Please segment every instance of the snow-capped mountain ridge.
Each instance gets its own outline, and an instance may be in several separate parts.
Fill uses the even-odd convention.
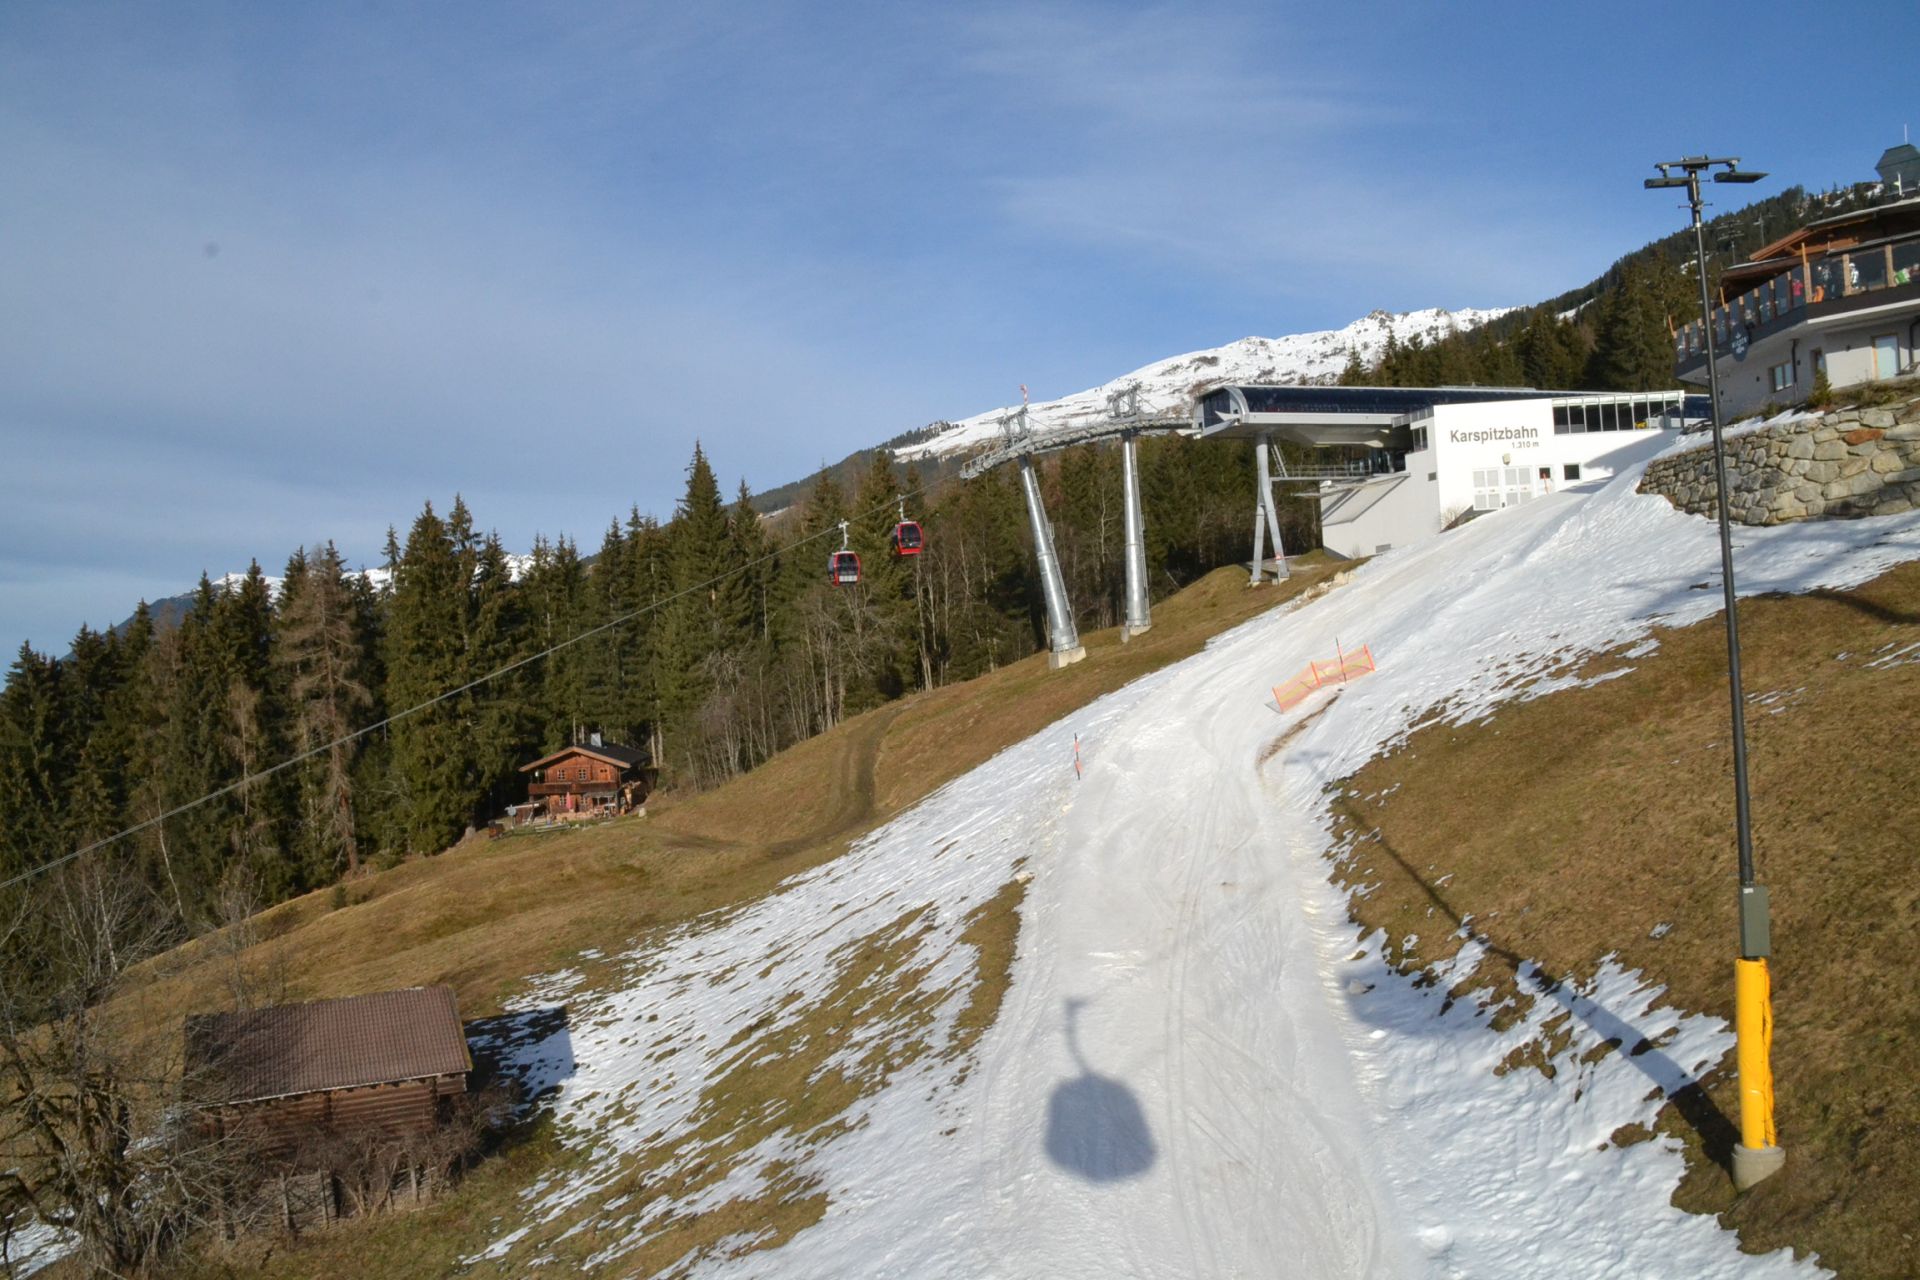
[[[391,581],[391,573],[384,565],[345,571],[349,577],[356,576],[364,578],[370,587],[377,591],[386,589]],[[508,553],[505,557],[509,578],[514,581],[522,579],[533,562],[533,556],[526,554]],[[213,581],[212,585],[217,595],[239,588],[247,578],[247,573],[229,573]],[[271,598],[276,601],[280,600],[285,580],[283,576],[262,574]]]
[[[1479,327],[1509,312],[1511,308],[1445,310],[1433,308],[1402,313],[1377,310],[1342,328],[1270,338],[1251,336],[1214,348],[1168,357],[1080,393],[1028,405],[1029,426],[1035,432],[1065,429],[1104,415],[1110,394],[1137,386],[1141,410],[1153,414],[1179,412],[1197,390],[1234,383],[1326,384],[1336,379],[1353,353],[1365,364],[1377,360],[1390,338],[1402,344],[1417,339],[1427,342]],[[1018,406],[998,408],[944,425],[925,439],[911,441],[894,451],[899,459],[953,455],[979,446],[998,436],[1000,419]]]

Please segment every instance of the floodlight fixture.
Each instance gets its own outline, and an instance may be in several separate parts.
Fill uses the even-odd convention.
[[[1763,172],[1729,169],[1722,171],[1713,172],[1713,181],[1717,183],[1754,183],[1769,175]]]

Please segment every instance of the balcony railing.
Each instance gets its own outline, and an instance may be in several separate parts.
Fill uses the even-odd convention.
[[[612,794],[618,790],[618,784],[610,781],[591,782],[538,782],[530,784],[528,788],[529,796],[579,795]]]
[[[1726,353],[1733,325],[1740,325],[1749,333],[1804,312],[1805,308],[1920,281],[1920,235],[1826,256],[1787,268],[1756,287],[1713,309],[1715,349]],[[1683,366],[1705,355],[1705,330],[1698,320],[1681,327],[1675,335],[1675,361]]]

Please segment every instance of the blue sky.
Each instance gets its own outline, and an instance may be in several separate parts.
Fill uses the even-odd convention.
[[[1527,304],[1587,280],[1622,253],[1683,224],[1671,200],[1639,188],[1651,161],[1708,149],[1774,172],[1752,195],[1861,180],[1920,110],[1910,77],[1873,68],[1920,41],[1920,8],[1906,3],[1826,5],[1811,44],[1804,5],[1015,5],[98,5],[10,0],[0,17],[0,641],[62,652],[78,625],[115,623],[134,603],[331,537],[352,562],[375,562],[386,529],[457,493],[517,551],[542,532],[592,545],[629,506],[669,514],[697,437],[727,485],[768,487],[924,422],[1084,388],[1161,357],[1241,338],[1337,327],[1371,310]]]

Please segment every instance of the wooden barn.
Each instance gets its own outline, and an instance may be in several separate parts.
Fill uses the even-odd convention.
[[[397,1182],[419,1198],[423,1174],[434,1177],[439,1132],[466,1091],[473,1065],[451,987],[433,986],[230,1013],[191,1015],[186,1019],[184,1078],[205,1124],[244,1143],[278,1202],[272,1216],[283,1216],[289,1227],[386,1206]],[[377,1170],[387,1184],[367,1193],[368,1170]],[[257,1208],[239,1216],[258,1218]]]
[[[521,822],[542,818],[559,819],[604,816],[627,812],[645,801],[649,785],[642,751],[596,740],[584,745],[570,746],[522,766],[520,771],[530,776],[527,806],[515,806],[514,817]]]

